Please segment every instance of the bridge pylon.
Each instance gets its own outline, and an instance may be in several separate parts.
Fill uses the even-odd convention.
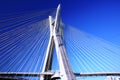
[[[48,80],[60,78],[62,80],[76,80],[75,76],[70,66],[69,60],[68,59],[67,52],[64,45],[63,40],[62,36],[63,37],[62,31],[63,33],[62,26],[60,23],[61,19],[60,21],[60,3],[57,8],[55,19],[52,18],[52,16],[49,16],[50,30],[50,35],[49,42],[47,47],[46,56],[44,62],[43,68],[42,70],[43,74],[45,72],[49,72],[51,70],[52,66],[53,52],[55,47],[57,56],[59,67],[59,72],[54,72],[56,73],[52,76],[45,76],[45,75],[41,77],[41,80]]]

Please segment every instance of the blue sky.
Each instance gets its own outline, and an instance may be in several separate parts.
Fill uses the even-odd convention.
[[[77,0],[75,1],[69,1],[65,3],[63,3],[63,13],[65,13],[61,15],[63,15],[63,21],[68,24],[78,28],[81,30],[82,30],[91,34],[102,38],[106,40],[120,45],[120,39],[119,34],[120,36],[120,30],[119,32],[120,28],[120,1],[118,0]]]
[[[106,40],[114,43],[120,45],[120,36],[119,38],[120,32],[120,1],[118,0],[73,0],[63,0],[65,1],[59,0],[0,0],[0,14],[15,12],[27,11],[34,10],[39,10],[37,11],[48,9],[56,8],[59,3],[61,4],[61,16],[64,23],[70,25],[86,32],[96,36],[102,38]]]
[[[118,0],[63,0],[65,1],[59,0],[0,0],[0,14],[15,12],[28,11],[35,10],[42,11],[40,10],[51,9],[56,8],[59,3],[61,4],[61,16],[64,23],[69,25],[86,32],[101,38],[111,42],[115,44],[120,45],[120,36],[119,38],[120,32],[120,1]]]
[[[104,39],[120,45],[120,39],[119,37],[120,33],[119,29],[120,25],[120,1],[118,0],[63,0],[65,1],[61,0],[0,0],[0,13],[11,12],[25,11],[34,10],[42,10],[47,9],[56,8],[59,3],[61,3],[62,8],[61,9],[61,15],[64,23],[67,24],[71,25],[79,29],[87,32],[91,34],[95,35]]]

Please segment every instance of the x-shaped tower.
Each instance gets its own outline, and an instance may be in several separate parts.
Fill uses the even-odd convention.
[[[62,39],[63,35],[62,33],[63,29],[62,31],[62,26],[60,22],[61,21],[60,18],[60,6],[59,4],[56,12],[56,15],[54,20],[52,17],[53,16],[49,16],[50,32],[50,36],[48,45],[46,53],[46,55],[43,68],[42,71],[43,72],[47,72],[51,70],[52,64],[53,54],[54,48],[55,46],[58,61],[59,67],[59,72],[56,72],[55,75],[51,76],[43,76],[42,75],[41,80],[49,80],[59,78],[62,80],[76,80],[76,79],[73,72],[72,71],[71,67],[70,66],[67,54],[67,52],[64,45],[63,38]]]

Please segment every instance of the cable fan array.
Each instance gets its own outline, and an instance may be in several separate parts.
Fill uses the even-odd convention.
[[[64,25],[64,42],[66,46],[66,51],[67,49],[68,56],[71,66],[73,70],[73,72],[78,73],[83,73],[100,72],[120,72],[120,46],[107,41],[92,35],[83,31],[81,31],[77,29],[67,25]],[[77,77],[77,80],[107,80],[107,78],[106,76],[103,76],[99,77]]]
[[[15,13],[7,14],[3,16],[0,16],[1,21],[0,22],[0,72],[41,72],[43,66],[43,62],[45,57],[45,54],[47,46],[49,39],[49,24],[48,15],[53,15],[54,13],[54,11],[47,10],[49,11],[35,12],[29,12]],[[31,77],[27,77],[27,79],[36,79],[38,80],[40,78],[33,78],[30,76]],[[17,75],[16,76],[17,78]]]
[[[87,72],[119,72],[120,66],[120,46],[114,45],[114,44],[109,42],[102,39],[89,34],[82,31],[80,31],[72,27],[65,25],[64,34],[64,39],[66,46],[66,48],[68,52],[68,56],[72,67],[74,72],[81,72],[79,73],[84,72],[82,73]]]
[[[18,13],[4,14],[0,15],[0,72],[41,72],[43,65],[45,57],[45,55],[49,39],[49,33],[50,35],[49,28],[49,24],[48,15],[52,15],[54,18],[55,14],[55,11],[51,10],[46,10],[48,11],[37,12],[39,11],[33,12],[35,11]],[[77,73],[96,72],[119,72],[120,64],[120,56],[120,46],[114,45],[114,44],[97,37],[76,29],[72,27],[65,25],[64,26],[64,34],[63,41],[66,47],[67,52],[70,63],[73,70],[73,72]],[[81,77],[83,78],[78,78],[78,80],[101,80],[101,78],[97,79],[96,78],[92,79],[88,78]],[[27,77],[22,77],[28,79],[38,80],[39,78],[29,76]],[[54,66],[52,67],[58,69],[56,62],[55,58],[53,62],[56,64],[51,65]],[[17,78],[17,73],[16,76]]]

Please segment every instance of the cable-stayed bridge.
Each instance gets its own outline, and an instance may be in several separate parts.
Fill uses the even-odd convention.
[[[82,31],[80,31],[74,28],[67,25],[63,24],[62,20],[60,16],[60,4],[57,9],[51,10],[42,11],[38,12],[38,11],[33,13],[32,11],[30,12],[14,13],[3,15],[1,15],[0,28],[0,79],[14,80],[18,79],[39,80],[49,80],[53,79],[72,80],[105,80],[107,76],[113,76],[117,77],[120,76],[120,61],[119,57],[120,47],[97,37],[91,35]],[[98,77],[93,77],[93,76],[97,76]]]

